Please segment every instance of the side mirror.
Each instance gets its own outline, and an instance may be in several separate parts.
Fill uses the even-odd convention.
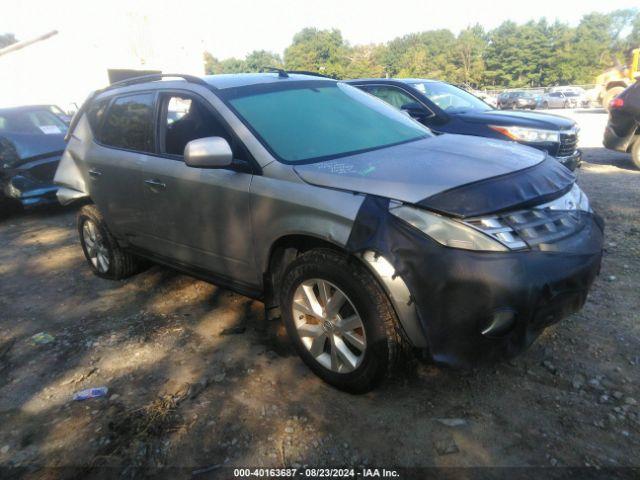
[[[413,118],[418,120],[426,118],[430,116],[430,112],[426,110],[423,106],[416,102],[410,102],[401,106],[401,110],[405,111]]]
[[[221,137],[207,137],[189,141],[185,147],[184,152],[184,160],[186,165],[196,168],[224,168],[230,166],[232,163],[233,156],[231,148],[227,140]]]

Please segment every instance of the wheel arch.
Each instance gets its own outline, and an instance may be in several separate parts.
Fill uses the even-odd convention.
[[[342,245],[311,234],[287,234],[277,239],[270,247],[267,265],[263,272],[265,310],[269,319],[279,318],[280,314],[280,307],[277,293],[280,287],[280,279],[286,268],[295,258],[306,251],[316,248],[329,248],[345,254],[369,271],[388,297],[401,325],[405,337],[413,347],[428,348],[428,343],[421,326],[410,292],[403,279],[397,275],[388,261],[376,252],[370,251],[355,254],[346,250]]]

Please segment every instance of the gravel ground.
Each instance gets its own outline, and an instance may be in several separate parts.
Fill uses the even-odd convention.
[[[112,282],[93,277],[82,256],[75,229],[75,213],[71,208],[20,213],[0,223],[0,466],[28,466],[20,475],[49,478],[83,476],[105,471],[95,467],[110,466],[109,473],[130,477],[158,467],[179,467],[171,477],[189,477],[194,473],[232,475],[218,465],[274,467],[312,465],[434,467],[561,467],[640,466],[640,209],[640,171],[634,170],[626,156],[603,150],[586,131],[601,129],[605,116],[599,112],[575,113],[581,119],[586,159],[578,180],[607,222],[606,251],[602,271],[583,310],[549,329],[527,352],[512,361],[470,371],[453,371],[420,364],[371,393],[355,397],[333,390],[314,376],[291,351],[282,328],[277,323],[264,328],[262,304],[158,266],[123,282]],[[71,401],[72,392],[96,386],[108,386],[108,397],[80,402]],[[32,337],[42,331],[54,337],[38,344]],[[41,467],[63,467],[37,471]]]

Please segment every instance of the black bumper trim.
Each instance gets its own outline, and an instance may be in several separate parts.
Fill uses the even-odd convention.
[[[586,212],[575,212],[582,217],[584,226],[579,233],[555,243],[549,248],[542,246],[534,250],[515,252],[478,252],[444,247],[388,212],[389,199],[367,195],[360,209],[346,247],[354,253],[370,250],[380,253],[394,266],[396,273],[402,277],[415,301],[421,327],[428,342],[430,355],[435,362],[458,367],[468,367],[481,362],[514,356],[528,347],[546,326],[581,308],[585,301],[590,287],[600,269],[603,239],[603,222],[597,215]],[[511,308],[516,315],[516,326],[502,338],[487,338],[480,333],[495,310]]]

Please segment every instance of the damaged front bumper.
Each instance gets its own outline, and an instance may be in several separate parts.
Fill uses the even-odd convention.
[[[581,232],[554,245],[554,251],[541,250],[503,253],[487,253],[456,250],[436,245],[430,245],[429,261],[422,264],[423,273],[412,283],[422,326],[428,339],[431,357],[437,362],[454,366],[470,366],[482,361],[513,357],[528,347],[546,327],[579,310],[585,303],[589,289],[600,269],[603,235],[600,221],[593,216],[585,219],[585,225]]]
[[[369,197],[364,202],[348,243],[352,251],[374,251],[387,259],[394,269],[394,274],[403,280],[410,293],[421,335],[409,332],[401,319],[405,332],[415,347],[425,342],[430,356],[435,362],[456,367],[468,367],[484,362],[513,357],[528,347],[545,328],[581,308],[600,268],[603,240],[603,222],[597,215],[587,212],[577,212],[581,217],[581,228],[574,234],[556,242],[527,250],[503,252],[481,252],[445,247],[387,212],[389,203],[385,199]]]
[[[5,179],[2,183],[2,191],[6,197],[19,201],[23,206],[27,207],[58,203],[56,198],[57,186],[31,178],[28,174],[16,174]]]

